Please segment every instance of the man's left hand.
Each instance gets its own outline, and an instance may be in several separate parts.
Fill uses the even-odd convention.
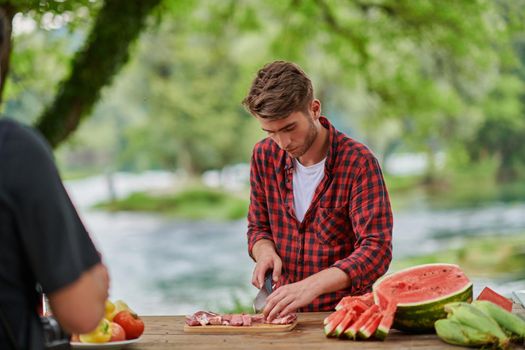
[[[310,288],[307,282],[304,280],[295,283],[284,285],[276,289],[267,299],[267,303],[263,311],[263,313],[269,322],[270,321],[280,316],[284,316],[290,313],[298,311],[296,310],[311,303],[318,295]]]
[[[304,307],[311,303],[315,298],[323,294],[347,288],[350,284],[350,279],[348,275],[338,268],[331,267],[314,274],[301,281],[281,286],[271,293],[267,300],[267,304],[263,311],[263,313],[269,322],[276,318],[285,316],[290,313],[295,312],[300,308]]]

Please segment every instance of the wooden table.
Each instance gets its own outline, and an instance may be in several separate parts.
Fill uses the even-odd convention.
[[[145,331],[139,343],[131,345],[127,349],[222,349],[302,349],[328,349],[332,350],[343,349],[454,349],[461,349],[461,347],[449,345],[443,342],[434,334],[426,334],[420,335],[403,333],[392,329],[384,342],[375,340],[361,341],[342,340],[324,337],[322,321],[329,313],[299,313],[298,318],[298,324],[293,331],[281,333],[241,334],[236,335],[194,334],[188,334],[183,331],[184,323],[184,316],[143,316],[146,326]],[[519,313],[525,316],[525,310],[515,305],[514,312]],[[525,349],[523,346],[516,346],[512,349]]]

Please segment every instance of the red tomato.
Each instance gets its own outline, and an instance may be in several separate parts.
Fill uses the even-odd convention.
[[[135,314],[127,310],[125,310],[120,312],[114,317],[113,321],[121,326],[124,330],[126,335],[126,339],[134,339],[139,337],[143,333],[144,329],[144,324],[142,320]]]
[[[118,341],[122,341],[126,340],[126,335],[125,331],[122,326],[121,327],[118,323],[112,322],[110,322],[111,335],[110,342]]]

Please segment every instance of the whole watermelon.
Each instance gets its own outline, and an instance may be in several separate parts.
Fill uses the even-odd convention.
[[[470,302],[472,298],[472,283],[458,265],[451,264],[435,263],[415,266],[384,276],[375,282],[373,286],[373,291],[375,302],[385,309],[389,303],[397,303],[397,309],[395,313],[393,328],[404,331],[413,332],[434,332],[434,322],[439,319],[447,317],[444,308],[445,304],[455,301],[465,301]]]

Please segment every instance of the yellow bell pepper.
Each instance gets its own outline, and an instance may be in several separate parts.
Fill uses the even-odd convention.
[[[105,303],[105,318],[110,321],[112,321],[114,316],[116,315],[116,308],[114,303],[112,303],[108,298]]]
[[[89,333],[79,335],[80,341],[84,343],[99,343],[108,342],[111,337],[111,330],[109,321],[104,318],[99,324],[96,329]]]

